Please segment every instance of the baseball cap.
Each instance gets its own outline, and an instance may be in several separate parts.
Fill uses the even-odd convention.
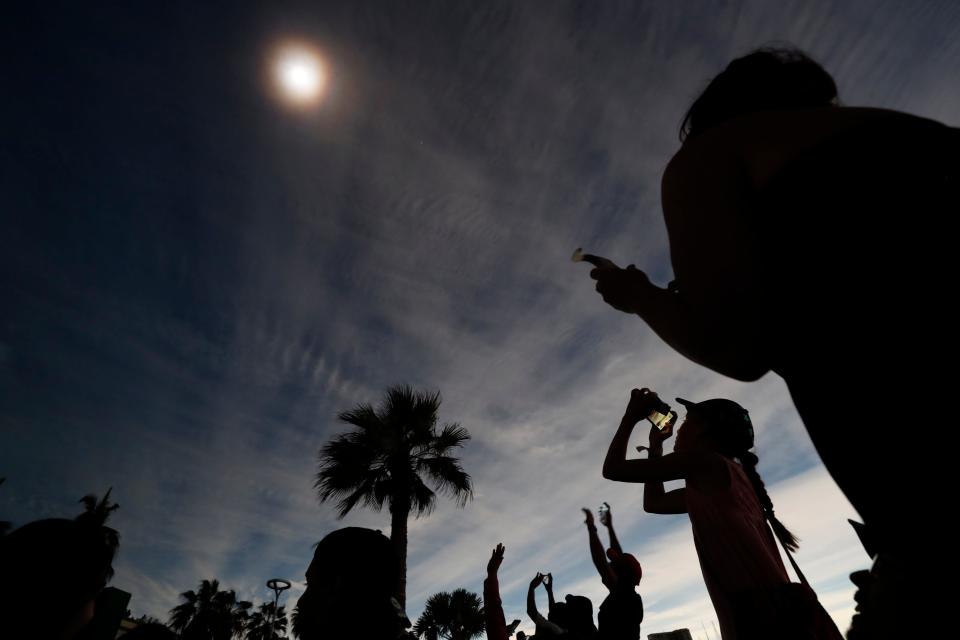
[[[733,430],[740,449],[747,450],[754,446],[754,429],[747,410],[737,403],[728,399],[716,398],[698,402],[694,402],[681,398],[676,398],[677,402],[686,408],[687,410],[703,417],[712,425],[721,426]]]

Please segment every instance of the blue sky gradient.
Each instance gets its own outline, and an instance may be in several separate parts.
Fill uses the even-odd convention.
[[[133,592],[132,610],[165,618],[180,593],[211,577],[249,598],[266,599],[268,577],[294,579],[289,603],[299,594],[313,543],[337,526],[358,525],[389,530],[389,515],[359,511],[338,522],[332,505],[319,505],[312,486],[320,446],[341,429],[334,415],[360,402],[377,402],[386,386],[400,382],[443,391],[442,420],[459,422],[473,434],[462,461],[475,480],[476,498],[461,511],[443,500],[431,517],[410,522],[408,610],[416,618],[430,593],[462,587],[480,592],[485,564],[495,543],[507,545],[501,585],[508,618],[523,616],[527,581],[538,571],[553,571],[559,591],[604,597],[590,562],[580,507],[611,503],[621,541],[644,565],[645,634],[686,626],[700,639],[712,634],[712,614],[685,517],[642,514],[640,487],[608,483],[599,476],[602,458],[632,387],[649,386],[669,398],[729,396],[752,410],[761,469],[780,516],[802,539],[799,561],[842,627],[853,612],[848,573],[869,563],[845,519],[855,515],[823,470],[779,377],[743,385],[698,367],[665,347],[639,320],[611,311],[595,294],[585,266],[568,261],[577,245],[645,270],[661,285],[672,279],[659,197],[660,174],[677,146],[677,127],[689,102],[731,58],[772,41],[789,41],[810,53],[834,74],[845,104],[887,107],[960,125],[960,5],[953,2],[428,2],[169,3],[22,9],[1,26],[4,143],[0,149],[0,295],[0,476],[0,515],[17,522],[76,513],[79,496],[113,487],[122,542],[114,585]],[[271,98],[265,68],[272,46],[290,36],[309,40],[322,50],[332,75],[324,103],[314,111],[293,112]]]

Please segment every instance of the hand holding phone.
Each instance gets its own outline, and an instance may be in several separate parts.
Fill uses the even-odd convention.
[[[602,525],[609,527],[611,520],[610,511],[610,507],[608,503],[604,502],[598,510],[599,515],[599,519]]]

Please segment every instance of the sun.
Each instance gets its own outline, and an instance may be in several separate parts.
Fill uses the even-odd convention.
[[[273,58],[272,67],[274,80],[280,96],[286,102],[297,107],[307,107],[317,104],[323,96],[326,80],[326,72],[324,64],[319,54],[309,46],[300,43],[294,44],[290,43],[277,48]]]

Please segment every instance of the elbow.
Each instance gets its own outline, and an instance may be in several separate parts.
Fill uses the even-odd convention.
[[[769,372],[770,368],[766,362],[748,357],[742,357],[742,352],[724,357],[695,357],[690,354],[686,354],[691,360],[720,374],[742,382],[755,382]]]
[[[754,382],[758,380],[768,373],[771,368],[759,362],[737,362],[734,366],[724,371],[719,372],[738,381],[745,382]]]
[[[742,382],[753,382],[758,380],[771,370],[769,354],[759,345],[756,333],[746,333],[741,329],[728,331],[714,326],[712,331],[697,335],[680,343],[671,343],[674,348],[689,359],[716,372]]]
[[[614,464],[612,465],[604,465],[602,472],[603,479],[619,482],[631,483],[644,482],[637,475],[635,470],[631,470],[619,465]]]
[[[722,374],[742,382],[755,382],[768,373],[771,369],[768,355],[757,347],[755,336],[732,336],[725,340],[725,347],[716,354],[716,358],[707,366]]]
[[[671,513],[669,502],[664,494],[655,492],[649,490],[645,490],[643,500],[643,508],[644,512],[658,515]]]

